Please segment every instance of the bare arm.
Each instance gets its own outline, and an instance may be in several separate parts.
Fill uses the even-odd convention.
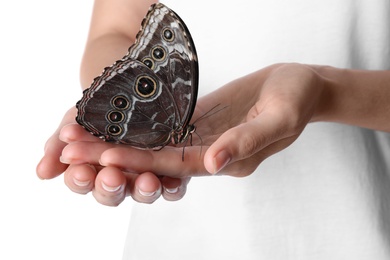
[[[338,69],[330,67],[314,67],[323,79],[325,83],[322,97],[319,106],[318,112],[313,116],[312,121],[327,121],[336,122],[354,125],[372,129],[390,132],[390,71],[378,71],[358,70]]]
[[[340,69],[324,66],[309,66],[318,73],[325,83],[324,90],[319,102],[318,109],[310,121],[329,121],[350,124],[383,131],[390,131],[389,113],[390,109],[390,71],[371,71]],[[140,24],[149,6],[157,1],[154,0],[95,0],[89,35],[81,67],[81,83],[83,89],[89,87],[94,77],[99,76],[104,67],[111,65],[114,61],[123,57],[134,40],[140,28]]]
[[[94,5],[90,28],[80,72],[81,84],[83,89],[87,88],[95,77],[101,74],[103,68],[109,66],[115,61],[121,58],[126,54],[129,47],[134,43],[135,37],[139,30],[141,22],[150,6],[157,1],[153,0],[96,0]]]
[[[62,139],[70,143],[64,150],[65,144],[58,141],[59,131],[65,124],[74,123],[74,112],[65,118],[59,129],[48,142],[45,156],[37,169],[41,178],[53,178],[65,169],[67,165],[59,163],[58,158],[62,154],[62,160],[74,167],[67,170],[65,177],[71,189],[80,193],[87,192],[93,189],[99,202],[108,205],[117,205],[124,197],[124,191],[115,194],[104,191],[100,183],[105,180],[130,190],[137,201],[152,202],[160,195],[161,189],[160,183],[150,173],[175,177],[186,177],[202,175],[208,172],[225,174],[235,176],[246,176],[252,173],[263,160],[285,148],[295,141],[309,122],[324,121],[345,123],[390,132],[389,112],[390,108],[390,71],[361,71],[319,66],[292,64],[277,64],[253,73],[231,82],[198,100],[194,118],[207,112],[216,104],[228,104],[227,108],[220,111],[217,117],[207,118],[198,122],[197,129],[203,140],[200,147],[196,145],[186,148],[186,158],[198,158],[194,160],[186,159],[184,164],[181,159],[182,149],[164,149],[158,152],[147,151],[118,146],[108,150],[102,142],[74,142],[84,140],[89,141],[90,135],[76,124],[70,125],[62,130]],[[141,21],[152,1],[140,0],[96,0],[89,35],[81,68],[81,80],[83,89],[88,87],[94,77],[99,76],[103,68],[110,65],[126,53],[139,29]],[[187,179],[170,179],[180,182],[170,187],[164,186],[176,191],[174,199],[179,199],[184,195]],[[81,169],[80,162],[105,165],[105,171],[95,175],[88,175],[90,168]],[[74,176],[90,181],[91,185],[86,187],[77,187],[70,182]],[[128,178],[118,168],[132,172],[149,173],[149,175],[140,175],[136,180]],[[141,184],[149,188],[145,191],[153,191],[147,200],[136,191]],[[132,160],[123,160],[123,158],[137,158]],[[201,160],[198,152],[202,151]],[[158,188],[152,189],[153,185]]]
[[[197,131],[203,138],[202,146],[204,153],[203,162],[195,160],[187,160],[185,167],[180,160],[180,151],[173,155],[171,150],[163,150],[158,153],[150,153],[149,157],[145,156],[146,151],[127,150],[123,148],[111,149],[103,154],[100,161],[105,166],[115,166],[125,169],[136,169],[140,171],[148,170],[162,175],[179,176],[191,176],[202,175],[207,171],[211,173],[221,172],[223,174],[235,176],[246,176],[253,173],[260,163],[270,156],[284,149],[296,140],[308,123],[321,121],[336,122],[390,132],[390,85],[390,71],[364,71],[345,69],[340,69],[327,66],[318,66],[298,64],[275,64],[233,81],[198,100],[196,113],[202,114],[216,104],[230,104],[227,108],[219,112],[217,117],[210,117],[197,123]],[[196,158],[199,152],[194,146],[186,148],[186,155],[190,158]],[[125,156],[140,158],[142,153],[143,162],[123,161]],[[169,165],[165,163],[168,159],[171,163]]]

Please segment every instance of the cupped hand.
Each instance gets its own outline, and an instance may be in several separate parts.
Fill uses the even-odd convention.
[[[287,147],[296,140],[305,127],[319,110],[324,87],[324,81],[317,73],[314,67],[297,64],[277,64],[255,72],[231,82],[211,93],[199,99],[193,118],[196,123],[196,133],[192,135],[193,139],[192,145],[187,144],[184,150],[184,162],[182,159],[183,147],[166,147],[159,151],[141,150],[126,146],[114,146],[110,149],[103,151],[99,163],[104,166],[112,167],[130,172],[152,172],[160,176],[167,176],[181,178],[214,174],[221,174],[235,176],[246,176],[252,173],[263,160]],[[72,148],[76,150],[85,150],[87,143],[78,143]]]
[[[52,179],[64,173],[64,179],[67,186],[73,191],[80,194],[85,194],[91,191],[98,202],[105,205],[112,206],[119,205],[129,194],[135,200],[142,203],[151,203],[158,199],[161,195],[167,200],[179,200],[184,196],[189,178],[178,179],[169,177],[159,177],[152,173],[147,171],[141,172],[126,172],[114,167],[103,167],[99,165],[99,158],[104,151],[115,146],[112,144],[103,142],[99,139],[93,136],[75,123],[76,108],[74,107],[67,111],[63,119],[55,133],[46,142],[44,155],[37,167],[37,174],[40,179]],[[80,144],[84,144],[85,149],[73,149]]]
[[[168,146],[159,151],[141,150],[129,146],[106,143],[91,135],[80,126],[74,123],[75,110],[70,121],[65,115],[61,132],[57,131],[48,142],[45,155],[38,167],[38,173],[41,178],[52,178],[65,169],[65,181],[71,190],[80,193],[86,193],[92,190],[95,197],[100,203],[107,205],[118,205],[127,195],[131,195],[136,201],[151,203],[162,194],[166,200],[177,200],[183,197],[190,177],[214,174],[222,174],[240,177],[250,175],[263,160],[287,147],[296,140],[305,127],[323,107],[324,79],[319,76],[314,67],[297,64],[279,64],[265,68],[231,82],[211,93],[199,99],[193,118],[196,124],[197,130],[193,135],[192,146],[188,142],[185,148]],[[181,159],[184,149],[184,160]],[[62,163],[57,159],[61,156]]]

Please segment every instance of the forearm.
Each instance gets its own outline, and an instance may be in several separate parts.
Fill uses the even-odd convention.
[[[326,121],[343,123],[378,130],[390,132],[390,71],[368,71],[358,70],[338,69],[331,67],[323,67],[315,66],[314,68],[323,79],[324,85],[324,89],[321,101],[312,121]]]
[[[94,78],[100,75],[105,67],[109,66],[126,54],[129,47],[134,43],[135,37],[140,28],[142,20],[151,4],[157,1],[152,0],[129,0],[125,1],[121,0],[95,0],[90,27],[89,33],[81,65],[80,76],[81,85],[83,89],[88,88],[92,82]]]
[[[117,60],[122,58],[127,52],[128,47],[130,47],[133,41],[125,36],[120,34],[113,34],[111,35],[105,35],[101,37],[88,42],[84,53],[81,65],[80,74],[80,78],[82,89],[88,88],[92,82],[94,78],[100,75],[105,67],[109,66]]]

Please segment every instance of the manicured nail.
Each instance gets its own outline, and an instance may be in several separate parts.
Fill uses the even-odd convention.
[[[75,178],[73,178],[73,180],[74,184],[75,184],[80,187],[86,187],[91,183],[90,180],[85,181],[81,181]]]
[[[138,192],[143,196],[147,197],[151,197],[155,195],[156,193],[156,191],[149,192],[141,190],[142,189],[138,189]]]
[[[105,191],[110,192],[116,192],[122,188],[123,186],[124,185],[114,186],[115,187],[107,185],[103,182],[102,181],[102,186]]]
[[[62,156],[61,155],[59,159],[61,163],[66,164],[70,164],[70,160],[69,159]]]
[[[222,170],[231,160],[231,158],[229,154],[225,151],[224,150],[220,152],[214,157],[213,164],[214,170],[213,174],[215,174]]]
[[[167,193],[174,194],[178,192],[179,188],[177,187],[173,188],[165,188],[165,190]]]

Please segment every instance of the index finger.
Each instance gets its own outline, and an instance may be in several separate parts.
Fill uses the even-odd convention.
[[[36,167],[36,172],[39,178],[44,179],[49,179],[54,178],[62,173],[67,169],[68,165],[61,163],[59,159],[63,149],[67,144],[59,139],[60,131],[63,126],[71,122],[75,121],[75,117],[76,111],[75,107],[73,107],[67,111],[62,121],[57,129],[54,133],[48,140],[45,145],[45,152],[43,157]]]
[[[147,150],[142,150],[131,147],[122,147],[114,147],[103,152],[100,158],[100,164],[104,166],[112,166],[117,167],[125,171],[138,173],[139,172],[145,172],[149,171],[155,173],[156,175],[160,175],[178,178],[209,175],[204,166],[203,161],[205,147],[196,146],[184,147],[184,159],[182,159],[183,152],[183,148],[170,147],[168,146],[159,151]]]

